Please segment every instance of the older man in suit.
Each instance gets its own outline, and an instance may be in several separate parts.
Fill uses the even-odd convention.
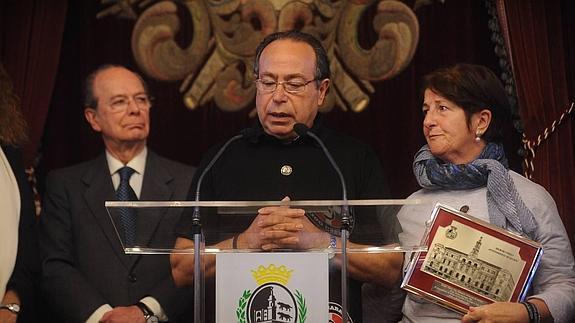
[[[123,67],[107,65],[99,68],[87,78],[85,92],[85,117],[94,130],[101,133],[107,151],[94,160],[53,172],[48,176],[43,214],[41,218],[41,241],[43,257],[43,286],[49,298],[53,312],[63,321],[80,322],[149,322],[166,321],[175,322],[186,319],[185,311],[191,298],[187,290],[180,290],[173,284],[168,255],[126,255],[118,238],[119,233],[126,240],[135,240],[141,243],[170,245],[175,239],[173,228],[179,217],[178,209],[154,212],[154,216],[120,216],[118,234],[103,203],[108,200],[124,199],[157,200],[181,200],[186,198],[194,169],[159,156],[145,146],[149,131],[149,112],[151,105],[145,83],[139,75]]]

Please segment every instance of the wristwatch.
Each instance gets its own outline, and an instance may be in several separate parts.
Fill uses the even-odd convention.
[[[158,323],[159,321],[158,317],[156,316],[146,304],[142,302],[139,302],[135,304],[143,313],[146,323]]]
[[[335,256],[335,252],[337,245],[337,241],[335,236],[334,235],[330,235],[330,243],[328,247],[328,252],[329,250],[328,257],[330,259],[331,259]]]
[[[0,309],[6,309],[15,314],[18,315],[21,309],[19,304],[14,303],[10,303],[8,304],[0,304]]]

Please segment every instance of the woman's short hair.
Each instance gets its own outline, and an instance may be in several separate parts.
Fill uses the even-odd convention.
[[[449,67],[437,69],[424,77],[422,92],[428,89],[455,103],[463,109],[469,126],[472,115],[484,109],[491,110],[492,116],[490,125],[481,138],[489,142],[501,142],[503,139],[503,130],[505,125],[510,119],[510,105],[504,88],[501,82],[493,72],[485,66],[461,63]]]

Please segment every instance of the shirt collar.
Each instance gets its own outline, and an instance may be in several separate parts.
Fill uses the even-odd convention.
[[[259,121],[252,127],[257,130],[255,135],[247,140],[253,144],[256,144],[262,142],[273,142],[289,145],[293,144],[306,143],[318,144],[311,138],[302,138],[298,137],[294,139],[286,141],[278,139],[275,137],[268,134],[263,130],[263,127]],[[315,134],[322,140],[326,140],[327,134],[326,130],[323,124],[323,116],[322,118],[319,112],[316,117],[310,130]]]
[[[119,169],[125,166],[128,166],[135,170],[139,174],[143,175],[145,168],[147,153],[147,147],[143,147],[145,148],[133,158],[125,165],[106,150],[106,158],[108,163],[110,174],[111,175],[115,174]]]

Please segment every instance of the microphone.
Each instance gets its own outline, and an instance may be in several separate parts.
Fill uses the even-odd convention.
[[[296,123],[293,127],[293,129],[298,135],[299,136],[303,137],[307,136],[307,135],[310,130],[305,124],[301,123]]]
[[[342,207],[342,225],[344,224],[344,210],[345,212],[346,220],[349,222],[349,218],[347,218],[347,192],[345,180],[341,171],[339,167],[326,147],[322,140],[305,125],[301,123],[296,123],[293,128],[296,133],[301,137],[309,136],[315,140],[319,144],[323,151],[325,155],[328,159],[334,170],[335,170],[339,177],[342,188],[342,200],[344,201],[344,205]],[[345,223],[347,226],[349,223]]]
[[[227,148],[230,144],[237,140],[242,138],[251,139],[257,137],[261,133],[261,129],[255,128],[245,128],[237,135],[231,138],[219,149],[215,155],[204,169],[201,174],[196,185],[195,202],[200,202],[200,195],[201,185],[204,177]],[[199,221],[200,213],[199,206],[195,205],[193,213],[193,226],[199,226]]]
[[[301,123],[295,124],[293,129],[299,136],[303,137],[308,136],[315,140],[319,144],[330,163],[337,173],[341,183],[342,189],[343,203],[341,213],[341,219],[342,223],[341,232],[341,249],[342,253],[341,278],[342,300],[342,316],[347,323],[348,313],[348,302],[347,263],[347,241],[348,237],[350,220],[348,215],[349,213],[349,207],[347,197],[347,193],[345,181],[340,169],[326,147],[322,140],[305,125]]]
[[[202,262],[201,257],[196,256],[200,254],[201,234],[200,208],[197,204],[194,208],[192,216],[192,231],[194,238],[194,296],[199,298],[203,298],[202,281]],[[203,170],[196,185],[195,203],[200,201],[200,190],[203,179],[207,173],[231,143],[245,137],[249,139],[254,138],[261,133],[261,130],[252,128],[246,128],[237,135],[227,140],[223,146],[221,147]],[[194,323],[203,322],[203,303],[194,301]]]

